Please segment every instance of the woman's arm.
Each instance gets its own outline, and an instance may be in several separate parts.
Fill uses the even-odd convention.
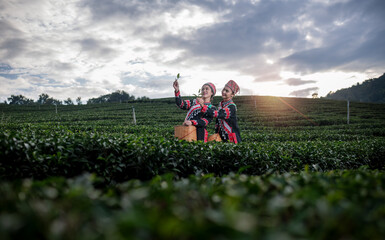
[[[203,106],[202,109],[203,114],[204,112],[204,116],[208,116],[213,118],[224,119],[228,119],[231,117],[236,115],[236,109],[235,105],[231,105],[229,106],[218,110],[211,108],[206,107],[208,106]]]
[[[205,116],[201,118],[196,120],[192,120],[188,121],[191,122],[191,125],[199,127],[205,127],[212,122],[213,118],[208,116]]]
[[[194,101],[188,100],[183,100],[180,95],[179,84],[177,80],[176,79],[173,83],[174,90],[175,96],[175,101],[177,106],[182,109],[187,110],[188,110],[195,104]]]
[[[205,127],[212,122],[213,118],[213,117],[207,115],[203,115],[200,119],[191,120],[187,120],[182,124],[185,125],[189,126],[191,125],[199,127]],[[212,108],[216,109],[213,105]]]
[[[179,92],[176,92],[175,95],[175,99],[176,105],[180,108],[184,110],[189,110],[194,104],[195,106],[195,101],[193,100],[183,100],[181,97]]]
[[[175,95],[175,99],[176,105],[180,108],[185,110],[189,110],[192,105],[192,102],[189,100],[182,100],[181,96],[180,95],[179,84],[177,79],[173,82],[173,86]]]

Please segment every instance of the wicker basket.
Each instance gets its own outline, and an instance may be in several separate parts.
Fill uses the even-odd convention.
[[[174,126],[175,137],[181,140],[185,140],[190,142],[192,141],[196,141],[197,139],[196,127],[194,126],[188,126],[180,125],[178,126]]]
[[[214,141],[221,142],[222,141],[220,136],[217,132],[216,134],[210,135],[208,139],[208,141]]]

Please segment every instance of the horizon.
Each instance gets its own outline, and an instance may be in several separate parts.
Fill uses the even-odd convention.
[[[234,97],[243,96],[247,96],[268,97],[273,97],[282,98],[280,97],[289,98],[314,98],[313,96],[312,95],[308,96],[280,96],[268,95],[256,94],[240,95],[238,94]],[[81,104],[88,104],[87,102],[88,100],[98,98],[104,96],[102,95],[107,95],[111,94],[115,92],[123,91],[131,96],[135,97],[135,100],[129,100],[131,101],[135,101],[139,100],[140,101],[139,97],[148,97],[146,96],[135,96],[121,89],[116,90],[109,93],[105,94],[95,97],[89,97],[91,98],[84,100],[83,98]],[[338,89],[335,91],[331,91],[328,93],[334,93],[343,90],[349,89],[355,86],[357,86],[358,83],[355,84],[345,88]],[[151,100],[163,99],[168,98],[174,98],[174,96],[162,96],[164,97],[160,97],[148,98]],[[54,97],[56,96],[51,96],[49,95],[50,98],[61,101],[63,105],[69,105],[64,103],[65,100],[68,100],[68,98],[64,99],[58,99]],[[377,79],[385,75],[385,71],[380,77],[367,79],[360,83],[358,84],[361,84],[365,82],[370,80]],[[324,96],[320,96],[317,92],[314,93],[318,95],[315,98],[322,98],[326,98],[328,94]],[[42,93],[35,99],[31,98],[36,104],[38,100],[40,95],[46,93]],[[194,95],[186,95],[185,98],[194,97]],[[8,99],[0,103],[5,103],[9,104],[9,103]],[[215,97],[220,97],[217,90]],[[76,99],[70,99],[74,102],[72,103],[75,104]],[[12,94],[12,95],[17,96],[19,95]],[[82,102],[85,101],[85,103]],[[77,96],[80,97],[82,96]]]
[[[234,97],[242,96],[246,96],[269,97],[273,97],[282,98],[280,97],[289,98],[313,98],[312,94],[309,96],[278,96],[270,95],[252,94],[240,95],[238,94]],[[104,95],[112,94],[112,93],[120,91],[123,91],[132,96],[136,99],[131,101],[135,101],[139,100],[138,98],[142,97],[146,97],[148,96],[136,96],[129,93],[124,90],[120,89],[116,90],[109,93],[105,94],[95,97],[91,97],[87,99],[81,99],[82,103],[81,102],[82,105],[87,104],[87,100],[98,98]],[[162,97],[156,97],[152,98],[148,97],[150,100],[162,99],[169,98],[174,98],[174,96],[164,96]],[[345,88],[338,89],[335,91],[331,91],[328,93],[334,93],[338,91],[348,89],[353,87],[357,85],[357,83],[355,84]],[[50,98],[61,101],[63,105],[69,105],[64,103],[65,100],[68,100],[68,98],[64,99],[58,99],[53,96],[49,95]],[[385,75],[385,71],[381,76],[374,78],[367,79],[360,83],[358,84],[361,84],[369,80],[376,79],[382,76]],[[32,98],[31,99],[35,102],[33,103],[37,103],[38,100],[40,95],[46,93],[41,93],[36,99]],[[326,98],[328,94],[324,96],[320,96],[317,92],[314,93],[318,94],[316,98]],[[4,103],[5,101],[8,105],[9,104],[8,97],[7,99],[0,103]],[[192,97],[194,97],[194,95],[186,95],[185,98]],[[220,97],[220,95],[218,95],[218,90],[215,96],[216,97]],[[75,103],[76,99],[71,99],[75,105]],[[10,94],[16,96],[18,96],[15,94]],[[80,97],[82,96],[77,96]]]

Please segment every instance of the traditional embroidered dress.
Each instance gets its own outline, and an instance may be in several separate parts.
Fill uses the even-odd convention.
[[[236,114],[237,108],[235,104],[232,99],[226,102],[222,101],[219,105],[218,110],[204,106],[203,105],[202,112],[206,114],[204,116],[216,118],[215,132],[219,134],[223,142],[227,142],[227,141],[235,143],[241,142],[240,130],[237,122],[237,118]]]
[[[196,99],[190,100],[182,100],[181,96],[179,91],[175,93],[175,97],[176,105],[180,108],[186,110],[188,110],[185,120],[190,120],[192,123],[192,125],[196,126],[197,132],[197,140],[201,140],[202,141],[207,142],[208,137],[208,133],[206,128],[209,123],[213,120],[213,117],[209,116],[204,116],[204,113],[200,110],[202,110],[202,108],[200,104],[196,102]],[[216,110],[216,107],[214,106],[210,103],[205,103],[204,107],[207,109],[212,109]]]

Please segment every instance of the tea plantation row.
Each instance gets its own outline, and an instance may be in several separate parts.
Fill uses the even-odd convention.
[[[287,141],[247,142],[237,145],[226,143],[190,143],[162,137],[158,135],[143,137],[125,134],[75,133],[63,130],[61,131],[13,131],[0,133],[0,178],[5,179],[34,178],[40,179],[52,176],[63,176],[70,177],[78,175],[84,172],[96,173],[108,182],[120,182],[132,179],[148,180],[159,174],[172,173],[184,178],[191,174],[204,173],[213,173],[219,176],[240,171],[252,175],[259,175],[273,171],[283,172],[303,170],[305,165],[309,165],[312,169],[321,171],[337,169],[355,169],[365,165],[372,169],[384,170],[383,160],[385,153],[384,137],[380,137],[368,139],[345,141]]]

